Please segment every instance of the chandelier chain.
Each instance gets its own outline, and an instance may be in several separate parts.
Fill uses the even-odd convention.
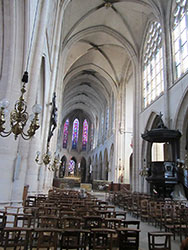
[[[34,20],[32,30],[31,38],[29,48],[28,56],[26,66],[26,71],[28,71],[30,57],[32,45],[34,36],[34,32],[36,23],[37,16],[39,4],[39,0],[37,2],[37,6],[36,7]]]

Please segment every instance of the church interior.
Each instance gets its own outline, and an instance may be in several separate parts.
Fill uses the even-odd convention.
[[[41,216],[54,215],[64,217],[66,208],[72,211],[69,216],[81,216],[81,211],[76,215],[76,200],[80,207],[88,207],[83,216],[91,216],[106,217],[108,208],[118,207],[116,222],[102,221],[104,236],[114,241],[99,248],[95,245],[98,232],[93,229],[83,228],[84,223],[82,219],[79,237],[91,238],[88,246],[77,246],[77,249],[139,249],[139,237],[140,229],[138,225],[133,234],[137,240],[126,248],[125,236],[129,231],[125,221],[126,213],[141,221],[150,222],[156,226],[156,230],[169,240],[175,240],[175,236],[180,237],[179,246],[181,241],[188,236],[188,95],[188,0],[23,0],[0,0],[0,174],[0,247],[15,247],[15,232],[20,233],[17,222],[20,207],[25,219],[35,214],[35,222],[24,229],[27,244],[16,242],[26,249],[32,249],[31,238],[40,245],[41,235],[45,231],[40,228]],[[74,233],[68,235],[61,222],[61,227],[53,226],[53,230],[46,231],[54,249],[73,249],[64,245]],[[17,210],[12,227],[8,226],[8,207]],[[142,245],[141,250],[153,250],[149,237],[161,236],[148,232],[147,247]],[[37,214],[37,207],[50,207]],[[162,249],[178,249],[172,245]],[[103,215],[99,214],[104,206],[106,211]],[[158,208],[161,212],[160,216],[156,216]],[[118,219],[118,216],[123,220],[122,225]],[[116,213],[113,209],[113,219]]]

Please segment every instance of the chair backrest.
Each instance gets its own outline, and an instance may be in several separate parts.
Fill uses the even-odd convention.
[[[121,223],[122,226],[128,228],[139,229],[140,227],[140,221],[138,220],[123,220]]]
[[[102,224],[103,219],[102,218],[102,217],[95,215],[97,216],[85,216],[83,217],[84,223],[84,227],[85,229],[100,228]]]
[[[60,243],[60,248],[63,249],[80,249],[85,250],[87,247],[89,243],[89,235],[90,231],[89,230],[77,229],[65,229],[62,234],[62,235]]]
[[[94,250],[96,249],[107,250],[112,250],[113,244],[113,236],[116,232],[116,231],[112,229],[102,228],[93,228],[95,229],[91,229],[92,237],[91,236],[90,248]]]
[[[107,228],[116,229],[120,227],[121,227],[122,220],[118,218],[105,218],[104,221]]]
[[[48,216],[41,216],[39,217],[38,218],[38,227],[45,228],[58,228],[58,217]]]
[[[75,228],[80,229],[81,227],[82,218],[81,217],[71,216],[66,216],[62,218],[59,221],[59,228],[65,229],[66,228]]]
[[[171,250],[171,237],[173,234],[169,232],[163,232],[159,231],[161,232],[149,232],[148,235],[148,246],[149,250]]]
[[[31,223],[33,216],[31,215],[26,215],[22,214],[24,215],[17,215],[15,218],[15,222],[14,226],[17,227],[22,227],[22,228],[24,227],[29,228],[31,227]]]
[[[117,230],[118,234],[119,250],[125,250],[123,249],[132,250],[138,250],[139,248],[139,235],[140,231],[139,229],[125,228],[120,228],[118,229]]]

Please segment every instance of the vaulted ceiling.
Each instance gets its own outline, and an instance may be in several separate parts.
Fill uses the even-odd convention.
[[[149,19],[159,19],[162,9],[166,8],[171,0],[166,1],[156,0],[72,0],[67,5],[64,13],[61,38],[62,40],[62,50],[64,60],[62,66],[64,79],[63,80],[64,91],[63,96],[63,115],[64,119],[70,113],[78,109],[82,110],[93,122],[101,113],[109,102],[112,94],[116,97],[121,89],[121,86],[126,83],[126,77],[134,72],[134,66],[139,59],[140,50],[142,45],[146,27]]]

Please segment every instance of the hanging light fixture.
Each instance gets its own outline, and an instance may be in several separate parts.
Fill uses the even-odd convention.
[[[41,152],[37,151],[35,160],[38,165],[43,165],[48,166],[48,169],[53,171],[57,170],[60,166],[61,162],[59,155],[56,151],[54,154],[54,158],[52,161],[52,155],[50,151],[49,150],[50,141],[57,126],[57,109],[58,111],[56,104],[56,94],[55,92],[53,93],[52,102],[49,104],[52,105],[50,120],[49,127],[48,135],[47,140],[47,147],[46,151],[42,156],[40,161],[39,157],[40,159],[40,153]]]
[[[49,146],[48,144],[46,152],[42,155],[41,160],[40,157],[40,153],[41,152],[37,151],[35,160],[38,165],[43,165],[43,164],[47,167],[48,165],[48,169],[53,171],[57,170],[60,166],[61,162],[59,155],[56,151],[54,154],[54,158],[52,161],[52,155],[50,151],[49,150]]]
[[[27,105],[24,99],[24,94],[26,91],[25,85],[28,83],[28,73],[27,71],[29,63],[30,55],[32,44],[34,32],[34,30],[38,8],[39,1],[38,1],[35,14],[35,18],[34,20],[32,33],[29,51],[28,55],[27,62],[26,70],[23,75],[22,80],[21,94],[19,98],[16,102],[14,106],[14,110],[10,113],[10,130],[6,131],[5,125],[6,121],[6,115],[8,112],[7,107],[8,109],[9,104],[8,100],[4,99],[0,101],[0,136],[4,137],[8,137],[12,132],[14,135],[16,140],[19,135],[21,135],[23,139],[27,140],[31,138],[35,133],[37,129],[39,129],[40,125],[39,124],[39,114],[41,113],[42,109],[40,105],[39,104],[35,104],[32,108],[34,114],[33,114],[29,116],[27,112]],[[30,125],[27,131],[28,132],[23,132],[28,120],[31,120]]]

